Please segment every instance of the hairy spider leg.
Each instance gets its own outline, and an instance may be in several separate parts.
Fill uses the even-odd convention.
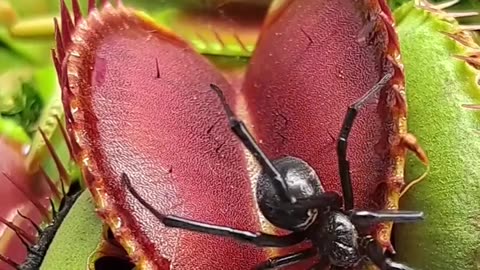
[[[316,256],[318,253],[317,249],[315,247],[311,247],[311,248],[300,251],[296,253],[289,254],[281,256],[273,257],[255,267],[255,270],[260,270],[275,269],[278,267],[282,267],[298,263],[312,257]]]
[[[160,221],[166,226],[207,234],[219,236],[229,237],[239,241],[251,243],[257,246],[268,247],[285,247],[297,244],[303,241],[306,238],[305,231],[291,233],[286,235],[273,235],[260,232],[254,233],[254,232],[239,230],[233,228],[204,223],[175,216],[165,215],[156,210],[154,207],[144,200],[132,186],[130,178],[124,173],[122,173],[121,178],[122,181],[132,195],[146,208]]]
[[[254,156],[268,175],[273,181],[273,185],[282,200],[294,203],[296,202],[296,198],[291,195],[288,190],[288,187],[285,180],[281,175],[277,169],[261,149],[251,134],[246,127],[243,121],[239,120],[234,114],[231,108],[226,101],[225,97],[221,89],[214,84],[210,84],[211,89],[217,94],[227,115],[231,129],[241,141],[244,145]]]
[[[362,97],[354,103],[350,105],[345,115],[337,143],[337,151],[339,170],[344,202],[344,209],[348,211],[354,208],[354,201],[349,163],[347,155],[348,138],[355,119],[359,110],[381,90],[386,86],[394,74],[394,69],[390,68],[389,72],[376,84]]]

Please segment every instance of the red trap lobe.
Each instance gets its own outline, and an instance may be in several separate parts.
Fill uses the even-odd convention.
[[[37,239],[37,231],[30,220],[39,225],[43,220],[47,220],[51,218],[48,209],[49,202],[45,199],[51,194],[47,183],[43,181],[36,181],[35,176],[29,173],[25,165],[25,157],[22,153],[22,147],[4,139],[6,138],[0,138],[0,153],[2,153],[0,165],[0,182],[2,186],[0,193],[2,200],[2,204],[0,210],[0,238],[1,242],[0,249],[0,269],[11,269],[4,262],[9,260],[17,264],[22,262],[27,254],[26,248],[22,240],[29,245],[35,243]],[[21,216],[29,217],[27,219]]]
[[[264,29],[257,49],[251,61],[243,91],[247,100],[247,111],[251,112],[251,123],[255,128],[255,133],[270,157],[275,158],[287,155],[297,156],[305,160],[315,168],[327,190],[341,191],[336,153],[336,141],[347,107],[361,97],[385,75],[385,43],[381,32],[374,32],[375,21],[365,21],[366,13],[362,1],[329,1],[321,5],[314,1],[297,1],[289,6],[282,14]],[[374,147],[387,132],[375,104],[361,111],[352,131],[349,152],[357,207],[363,208],[371,205],[370,195],[378,182],[385,179],[388,158],[388,152],[376,153]],[[372,175],[372,168],[379,168],[376,173]],[[389,149],[384,145],[378,149]]]
[[[60,68],[68,127],[74,138],[73,148],[95,199],[100,214],[110,226],[113,232],[139,267],[152,267],[148,269],[226,269],[247,268],[267,258],[263,250],[234,240],[165,228],[125,190],[120,181],[120,173],[126,173],[141,196],[161,212],[242,229],[259,230],[259,224],[256,207],[241,144],[230,131],[219,100],[209,87],[210,83],[219,84],[231,100],[229,86],[223,77],[204,59],[172,35],[135,16],[132,12],[122,7],[107,6],[100,11],[94,9],[87,20],[82,21],[71,37],[63,38],[56,55]],[[65,33],[73,31],[67,26]]]
[[[298,157],[309,163],[317,172],[326,190],[341,192],[337,154],[337,141],[342,123],[349,106],[364,95],[389,72],[394,72],[394,76],[375,101],[362,109],[352,128],[347,155],[350,161],[355,207],[359,209],[381,209],[395,206],[399,201],[387,202],[385,186],[391,189],[403,184],[403,161],[405,150],[398,145],[401,133],[406,133],[405,123],[406,105],[404,98],[404,77],[400,66],[397,62],[399,58],[398,44],[390,12],[383,0],[331,1],[308,1],[288,1],[272,13],[263,29],[255,52],[251,60],[242,91],[245,101],[244,107],[237,110],[244,115],[255,136],[268,156],[273,159],[288,155]],[[389,246],[389,230],[381,235],[383,244]]]

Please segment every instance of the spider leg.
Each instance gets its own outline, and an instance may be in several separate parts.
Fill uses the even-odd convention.
[[[247,242],[257,246],[268,247],[288,247],[302,242],[305,238],[304,232],[296,232],[285,235],[274,235],[258,232],[257,233],[235,229],[228,227],[209,224],[191,220],[174,216],[165,216],[162,221],[165,226],[177,228],[213,235],[228,237],[232,238],[238,241]]]
[[[377,266],[382,270],[413,270],[413,269],[405,265],[393,261],[384,254],[381,246],[377,242],[377,241],[370,236],[363,239],[363,244],[365,255]]]
[[[122,173],[121,178],[122,182],[133,196],[159,220],[166,226],[207,234],[227,237],[232,238],[238,241],[247,242],[257,246],[272,247],[285,247],[297,244],[301,242],[305,239],[305,232],[296,232],[285,235],[273,235],[260,232],[256,233],[231,228],[223,226],[219,226],[186,219],[174,216],[165,215],[156,210],[155,208],[143,199],[133,187],[129,178],[125,173]]]
[[[355,119],[360,109],[380,91],[385,87],[393,76],[394,72],[392,67],[389,72],[375,85],[361,98],[351,105],[349,107],[345,115],[337,143],[337,152],[340,176],[343,194],[344,204],[345,210],[353,209],[354,205],[354,201],[351,180],[349,162],[347,158],[347,154],[348,138]]]
[[[380,223],[384,222],[405,223],[411,223],[420,221],[424,219],[423,212],[416,211],[388,210],[384,210],[380,211],[351,211],[350,215],[352,222],[356,224],[362,224],[366,225]]]
[[[318,254],[316,249],[317,248],[313,247],[299,252],[281,256],[273,257],[255,267],[254,269],[256,270],[260,270],[275,269],[278,267],[282,267],[294,264],[300,262],[309,258],[313,257]]]
[[[269,176],[273,181],[273,185],[276,190],[277,194],[285,201],[290,201],[291,203],[295,203],[296,199],[288,193],[288,187],[285,180],[273,164],[261,149],[242,121],[237,118],[230,107],[227,103],[224,95],[221,89],[217,86],[213,84],[210,84],[211,89],[216,93],[220,100],[223,106],[228,118],[230,126],[232,130],[241,141],[244,145],[254,156]]]

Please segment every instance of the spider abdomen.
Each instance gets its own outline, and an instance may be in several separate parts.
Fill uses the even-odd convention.
[[[289,208],[281,201],[279,196],[273,186],[272,181],[266,173],[262,172],[257,182],[256,194],[259,207],[262,213],[269,222],[278,227],[292,231],[296,231],[303,230],[309,226],[314,220],[316,216],[316,210],[312,209],[297,209]],[[274,165],[285,179],[290,192],[296,199],[300,200],[310,198],[314,198],[325,192],[317,174],[311,166],[304,161],[295,157],[288,156],[283,158],[273,161]]]
[[[355,227],[349,218],[341,212],[333,211],[327,214],[323,220],[316,238],[313,241],[315,245],[319,247],[319,251],[324,255],[328,256],[331,264],[340,267],[348,267],[355,266],[360,261],[361,257],[359,254],[358,233]]]

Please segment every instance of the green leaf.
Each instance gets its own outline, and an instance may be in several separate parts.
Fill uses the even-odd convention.
[[[50,51],[54,46],[53,39],[53,35],[51,39],[45,38],[30,40],[32,39],[15,39],[11,36],[6,28],[0,27],[0,49],[6,50],[20,60],[24,61],[31,65],[42,65],[51,63],[51,55]],[[8,67],[11,63],[2,61],[4,60],[2,58],[1,65]]]
[[[10,69],[12,69],[24,67],[29,65],[29,61],[16,54],[8,49],[2,47],[1,44],[1,39],[0,42],[0,74],[1,74]]]
[[[399,7],[403,4],[407,2],[411,1],[413,0],[387,0],[387,2],[391,9],[394,10]]]
[[[40,269],[43,270],[62,270],[66,269],[73,270],[83,270],[87,269],[88,258],[96,248],[102,238],[102,225],[95,212],[91,196],[88,191],[84,191],[68,214],[60,227],[51,244]]]
[[[430,159],[431,171],[425,180],[412,188],[401,200],[400,208],[424,211],[427,219],[419,224],[397,225],[395,237],[398,259],[406,262],[416,269],[457,270],[469,270],[478,269],[480,261],[480,137],[477,132],[480,126],[480,113],[463,107],[464,104],[480,104],[480,90],[476,80],[478,72],[464,62],[453,57],[455,55],[465,55],[467,51],[465,47],[440,32],[453,33],[458,30],[458,24],[443,20],[428,12],[414,8],[412,4],[407,4],[395,12],[406,75],[407,95],[409,106],[408,126],[410,131],[417,136]],[[406,179],[414,179],[423,173],[426,169],[411,155],[407,161]]]
[[[34,129],[38,118],[43,107],[43,103],[35,87],[36,85],[33,79],[32,69],[28,68],[24,68],[20,69],[13,69],[8,72],[3,73],[0,77],[0,116],[5,119],[9,119],[14,121],[28,133],[33,129]]]
[[[0,135],[8,138],[14,141],[25,145],[29,143],[30,142],[30,138],[23,128],[17,124],[14,120],[9,119],[5,119],[0,117]]]
[[[57,92],[60,92],[58,85],[57,77],[55,69],[53,65],[49,65],[42,68],[37,68],[33,75],[33,81],[36,87],[37,93],[40,97],[43,103],[47,103],[55,96]]]

